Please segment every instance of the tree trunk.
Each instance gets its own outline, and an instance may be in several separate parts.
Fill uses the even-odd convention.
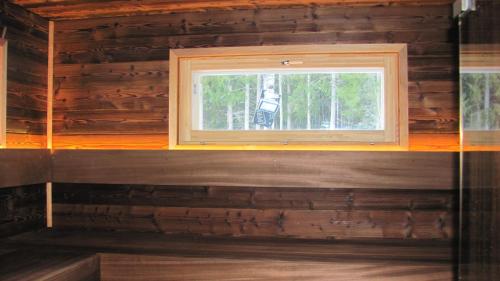
[[[490,116],[490,102],[491,98],[490,87],[490,76],[487,72],[485,75],[485,83],[484,102],[484,128],[485,130],[489,130],[490,126],[490,120],[489,122]]]
[[[311,128],[311,111],[310,113],[311,99],[310,82],[310,74],[307,74],[307,129],[310,130]]]
[[[282,130],[283,128],[283,91],[282,86],[283,88],[282,81],[282,76],[283,75],[279,74],[279,97],[280,95],[279,104],[279,130]]]
[[[249,118],[250,112],[249,114],[250,100],[250,87],[248,79],[248,75],[245,84],[245,100],[244,119],[244,130],[249,130]]]
[[[227,124],[228,130],[233,130],[233,106],[230,104],[228,104],[227,107]]]
[[[227,106],[227,116],[226,114],[227,122],[227,129],[229,130],[233,130],[233,105],[230,103],[228,103]],[[233,94],[232,93],[232,85],[230,84],[228,88],[229,95]]]
[[[204,109],[203,90],[201,80],[201,78],[197,84],[199,86],[197,87],[198,93],[198,128],[199,130],[203,130],[204,126]]]
[[[291,94],[291,89],[289,81],[288,80],[287,87],[287,129],[290,130],[292,129],[292,115],[290,98]]]
[[[330,130],[332,130],[336,129],[336,106],[337,100],[336,102],[337,97],[336,94],[337,88],[336,81],[337,83],[337,78],[335,73],[331,73],[331,90],[330,109],[331,109],[330,114]]]
[[[259,74],[257,74],[257,85],[256,102],[256,110],[258,109],[260,98],[262,90],[262,76]],[[257,125],[256,123],[255,128],[257,130],[261,129],[260,128],[260,125]]]

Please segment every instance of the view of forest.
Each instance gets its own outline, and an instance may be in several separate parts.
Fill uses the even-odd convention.
[[[463,126],[465,130],[496,130],[500,129],[500,72],[467,72],[461,74],[461,82],[463,94],[462,103]]]
[[[383,114],[383,71],[323,72],[285,71],[287,72],[259,73],[254,72],[242,73],[205,73],[198,76],[194,94],[199,95],[197,104],[193,104],[193,109],[198,111],[199,118],[195,126],[200,129],[207,130],[257,130],[262,129],[285,130],[380,130],[384,129]],[[270,129],[254,124],[254,115],[260,101],[264,97],[272,96],[278,105],[274,120]]]

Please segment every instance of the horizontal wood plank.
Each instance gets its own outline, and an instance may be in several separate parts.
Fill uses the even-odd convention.
[[[58,228],[104,230],[118,230],[158,232],[166,234],[181,234],[211,236],[263,237],[314,239],[438,239],[448,240],[453,237],[454,221],[450,212],[442,211],[415,211],[379,210],[375,211],[353,210],[305,210],[271,209],[258,210],[254,209],[203,208],[101,205],[54,204],[54,226]]]
[[[55,69],[56,84],[54,133],[61,135],[144,134],[148,135],[168,131],[168,63],[169,49],[214,47],[310,44],[408,43],[409,59],[409,119],[410,133],[458,133],[458,84],[456,78],[458,69],[457,48],[450,5],[428,6],[385,6],[357,7],[318,5],[316,6],[258,7],[230,10],[207,10],[187,11],[165,15],[137,16],[61,21],[56,24]]]
[[[50,181],[50,154],[49,150],[43,149],[0,149],[0,187],[9,187],[43,183]]]
[[[399,262],[404,261],[416,261],[434,263],[452,263],[452,244],[448,241],[426,240],[422,241],[408,240],[378,240],[348,241],[301,240],[295,239],[260,239],[212,237],[167,236],[163,234],[155,233],[95,231],[73,231],[47,230],[45,231],[25,233],[8,239],[7,243],[20,247],[37,247],[41,249],[55,247],[79,251],[109,253],[135,253],[159,255],[172,255],[188,257],[213,257],[237,259],[247,259],[313,261],[329,262],[334,261],[363,260]]]
[[[255,0],[251,1],[247,0],[228,0],[216,1],[194,0],[182,1],[160,0],[149,0],[143,1],[139,4],[129,0],[114,1],[103,1],[97,2],[89,0],[52,1],[28,0],[12,0],[17,4],[21,5],[34,12],[48,18],[57,19],[72,19],[97,17],[126,16],[142,14],[161,14],[195,10],[218,9],[232,10],[234,9],[268,7],[277,6],[294,6],[321,5],[337,6],[340,5],[362,6],[399,5],[440,5],[452,3],[452,0],[332,0]]]
[[[31,135],[43,135],[45,131],[46,119],[46,103],[47,91],[46,87],[47,77],[48,21],[43,18],[7,1],[1,1],[0,6],[0,20],[3,26],[7,27],[6,38],[8,42],[7,107],[7,133]],[[41,147],[37,143],[23,142],[23,145],[15,145],[14,147],[27,147],[34,148]],[[8,147],[12,147],[12,142],[7,139]]]
[[[35,231],[43,228],[45,221],[44,217],[45,215],[45,184],[38,184],[36,185],[32,185],[8,188],[0,188],[0,238],[6,237],[29,231]]]
[[[48,252],[41,252],[33,250],[20,250],[6,255],[0,256],[0,262],[2,265],[0,272],[1,280],[8,281],[26,281],[33,280],[56,281],[72,280],[73,281],[95,281],[100,280],[99,263],[99,259],[98,255],[67,252],[59,252],[55,250]]]
[[[340,188],[382,188],[405,189],[455,189],[457,182],[456,167],[458,159],[455,153],[398,152],[351,152],[291,151],[171,151],[109,150],[105,151],[95,150],[56,150],[53,157],[53,182],[84,183],[197,185],[301,187]]]
[[[123,231],[159,232],[166,234],[243,237],[261,237],[315,239],[427,239],[450,240],[455,236],[454,222],[455,218],[456,195],[454,191],[439,190],[358,189],[296,188],[286,188],[268,187],[264,188],[244,187],[191,186],[103,185],[95,184],[54,184],[54,226],[58,229],[83,229]]]
[[[71,184],[54,184],[53,195],[54,203],[60,204],[99,205],[107,205],[168,207],[209,208],[266,209],[309,210],[394,210],[403,211],[422,210],[451,212],[456,205],[456,196],[455,191],[439,190],[413,190],[375,189],[319,188],[283,188],[269,187],[261,188],[236,186],[232,187],[208,186],[136,185]]]
[[[261,260],[243,259],[197,258],[183,258],[168,256],[131,255],[117,254],[103,254],[101,258],[101,270],[103,280],[137,281],[141,280],[160,281],[180,280],[189,281],[211,281],[215,280],[222,281],[247,280],[277,280],[281,281],[290,280],[331,281],[329,280],[364,281],[382,280],[393,281],[434,281],[438,280],[447,281],[453,279],[453,273],[452,266],[445,264],[438,264],[407,262],[368,262],[364,261],[326,262]]]

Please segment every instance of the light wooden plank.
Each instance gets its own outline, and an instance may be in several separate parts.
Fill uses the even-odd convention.
[[[54,22],[49,20],[48,41],[48,64],[47,87],[47,133],[46,131],[47,139],[47,148],[52,150],[53,144],[53,107],[54,87],[54,83],[53,85],[54,79]]]
[[[0,148],[6,147],[7,141],[7,125],[6,121],[7,117],[7,60],[8,42],[4,39],[0,39]]]
[[[38,135],[19,133],[7,133],[7,142],[6,147],[10,149],[28,148],[35,149],[39,148],[40,149],[46,149],[46,135]]]
[[[52,228],[53,224],[53,213],[52,194],[52,182],[47,182],[46,185],[46,225],[48,228]]]

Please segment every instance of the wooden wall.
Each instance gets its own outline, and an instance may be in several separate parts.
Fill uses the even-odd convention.
[[[7,188],[0,188],[0,238],[13,235],[24,232],[36,230],[45,226],[45,184],[38,184],[36,185],[31,185]]]
[[[57,22],[56,27],[54,134],[55,147],[120,147],[159,148],[167,146],[168,123],[168,57],[170,48],[304,44],[373,43],[409,43],[409,69],[410,129],[412,136],[457,133],[458,115],[456,35],[454,31],[450,4],[438,6],[356,7],[321,7],[267,8],[232,10],[213,10],[152,16],[137,16],[79,20]],[[431,143],[436,141],[430,137],[423,141]]]
[[[437,240],[450,243],[455,238],[456,200],[455,190],[417,190],[363,189],[285,188],[267,187],[261,188],[241,187],[191,186],[102,185],[82,184],[55,184],[54,189],[54,227],[63,229],[111,230],[157,232],[168,234],[199,235],[207,236],[297,238],[320,239],[389,239],[426,241]]]
[[[0,1],[0,27],[8,27],[6,38],[9,44],[8,55],[7,92],[7,147],[33,147],[40,148],[45,147],[46,140],[45,136],[46,128],[47,73],[48,21],[42,18],[6,1]]]
[[[54,226],[58,228],[157,232],[168,234],[201,235],[209,236],[328,239],[354,239],[437,240],[450,243],[455,237],[457,175],[454,171],[458,163],[457,153],[389,152],[252,151],[220,151],[56,150],[53,156],[53,181],[59,183],[54,186]]]
[[[462,210],[463,222],[462,228],[461,271],[461,278],[468,281],[477,280],[481,281],[494,280],[500,273],[500,235],[498,234],[500,230],[500,152],[466,152],[464,155],[464,165],[463,206]]]

